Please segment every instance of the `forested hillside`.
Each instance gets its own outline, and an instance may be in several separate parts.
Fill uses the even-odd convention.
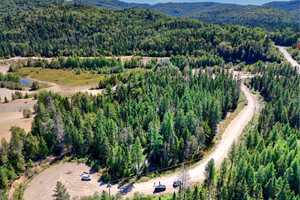
[[[270,64],[267,67],[262,65],[257,72],[262,73],[262,76],[256,76],[250,80],[249,85],[251,87],[262,95],[267,103],[261,112],[256,126],[249,129],[245,134],[242,140],[232,146],[228,157],[223,162],[219,170],[215,168],[214,160],[210,160],[205,169],[205,180],[203,185],[197,186],[193,189],[189,188],[185,190],[180,188],[178,193],[171,195],[166,195],[162,197],[137,195],[134,200],[155,200],[159,199],[170,200],[205,200],[210,196],[214,199],[238,200],[256,199],[293,200],[299,200],[300,188],[300,147],[299,143],[300,135],[300,122],[299,124],[300,111],[299,100],[300,76],[296,74],[296,70],[289,65],[283,63],[281,64]],[[109,194],[104,192],[101,196],[96,195],[90,199],[98,199],[105,200]]]
[[[277,28],[293,26],[299,26],[299,20],[298,16],[299,12],[300,2],[296,0],[288,2],[273,2],[260,6],[252,6],[250,5],[244,6],[236,4],[231,4],[208,2],[200,2],[194,3],[190,2],[186,3],[159,3],[154,5],[133,3],[126,3],[122,1],[114,0],[72,0],[75,2],[80,2],[107,8],[119,9],[130,8],[140,8],[154,10],[166,14],[166,15],[183,17],[199,19],[199,20],[210,23],[215,23],[224,25],[227,24],[237,24],[252,27],[257,27],[266,28],[270,30],[274,30]]]
[[[235,8],[223,9],[194,13],[188,16],[190,18],[198,19],[202,21],[210,23],[214,23],[223,25],[230,24],[237,24],[255,28],[255,27],[259,27],[264,28],[270,30],[274,30],[279,29],[285,27],[299,27],[300,24],[299,19],[299,13],[286,11],[281,9],[270,6],[257,6],[255,7],[249,7]]]
[[[122,1],[114,0],[73,0],[73,2],[80,2],[92,5],[115,9],[134,8],[149,9],[160,12],[167,15],[174,16],[186,16],[192,13],[197,12],[210,10],[221,9],[230,8],[243,7],[247,7],[235,4],[216,3],[214,2],[201,2],[191,3],[193,2],[185,3],[160,3],[152,5],[148,4],[131,3],[127,3]]]
[[[300,1],[298,0],[293,0],[291,1],[282,1],[280,2],[276,1],[265,4],[265,5],[269,5],[279,9],[290,11],[291,11],[295,12],[299,14],[300,8]]]
[[[156,56],[189,55],[201,56],[207,53],[220,56],[226,61],[233,61],[240,60],[249,62],[250,61],[264,60],[269,61],[279,61],[277,50],[272,44],[269,37],[265,37],[266,33],[259,29],[250,29],[239,26],[230,26],[222,27],[215,25],[211,25],[195,20],[173,18],[153,11],[136,9],[122,10],[110,10],[83,4],[71,3],[66,3],[56,7],[39,10],[17,16],[12,16],[4,18],[0,21],[0,56],[6,57],[13,56],[31,56],[39,54],[42,56],[52,56],[63,55],[67,56],[77,54],[78,56],[121,55],[139,55]],[[294,34],[291,39],[296,40],[298,35]],[[278,35],[279,39],[284,36]]]
[[[59,94],[54,94],[50,92],[41,92],[38,96],[38,102],[35,106],[35,117],[31,133],[27,134],[19,128],[12,128],[12,137],[9,143],[3,140],[0,149],[0,168],[1,174],[0,185],[2,189],[6,189],[9,181],[25,170],[26,163],[53,154],[59,153],[63,150],[84,157],[89,157],[95,168],[107,169],[107,175],[102,177],[105,181],[113,177],[124,177],[163,167],[172,166],[186,160],[201,156],[205,148],[210,145],[215,135],[218,122],[225,116],[228,111],[236,108],[239,100],[240,82],[233,79],[232,76],[221,71],[214,78],[206,72],[193,75],[191,70],[187,67],[181,71],[170,63],[167,65],[159,65],[151,72],[119,75],[117,79],[119,83],[114,91],[111,85],[107,85],[104,95],[92,96],[86,93],[78,93],[70,97],[63,97]]]
[[[1,0],[0,13],[0,17],[1,17],[9,15],[13,15],[27,11],[30,11],[39,8],[43,8],[53,6],[64,2],[64,0]]]

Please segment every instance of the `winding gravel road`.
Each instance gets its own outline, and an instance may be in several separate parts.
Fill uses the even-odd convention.
[[[291,63],[292,66],[297,67],[298,74],[300,71],[300,66],[298,62],[292,58],[292,57],[289,52],[288,52],[286,48],[288,47],[278,46],[276,46],[280,51],[283,55],[287,62]]]
[[[91,169],[84,164],[70,163],[61,163],[45,170],[30,182],[24,193],[24,199],[27,200],[37,199],[42,200],[48,200],[52,199],[53,190],[57,181],[61,181],[66,186],[67,190],[72,197],[89,195],[93,195],[96,191],[100,193],[104,190],[108,191],[107,184],[98,180],[99,176],[94,172],[92,180],[88,182],[80,181],[80,177],[79,175],[85,171],[89,171]],[[221,163],[226,156],[233,142],[237,140],[245,127],[252,118],[259,107],[259,103],[257,97],[251,93],[246,86],[242,85],[241,88],[247,98],[248,104],[228,126],[222,136],[222,138],[210,155],[195,165],[196,166],[188,171],[191,178],[190,184],[203,181],[204,177],[205,166],[210,159],[215,159],[216,167],[220,167]],[[158,184],[158,182],[167,186],[167,190],[163,193],[159,194],[171,193],[175,190],[172,186],[173,181],[178,178],[178,173],[174,173],[144,182],[132,184],[118,185],[120,184],[113,185],[110,190],[112,195],[121,192],[126,197],[132,197],[136,191],[137,192],[147,194],[152,194],[154,189],[153,187],[154,183]]]

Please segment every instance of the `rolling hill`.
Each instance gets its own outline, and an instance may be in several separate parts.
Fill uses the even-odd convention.
[[[128,3],[117,0],[72,0],[75,2],[79,2],[112,9],[120,9],[137,8],[154,10],[170,16],[183,17],[198,19],[205,22],[219,24],[223,25],[228,24],[238,24],[250,27],[260,27],[274,30],[274,28],[280,28],[299,25],[299,18],[295,12],[289,12],[299,10],[300,5],[300,1],[296,0],[288,2],[271,2],[265,5],[257,6],[249,5],[245,6],[234,4],[217,3],[211,2],[187,3],[160,3],[152,5],[148,4]]]
[[[116,0],[73,0],[73,2],[81,2],[87,4],[108,8],[113,9],[135,8],[148,9],[154,10],[172,16],[188,16],[193,13],[207,11],[223,9],[242,8],[253,8],[258,6],[232,4],[224,3],[207,2],[183,3],[160,3],[152,5],[148,4],[131,3],[127,3],[122,1]],[[283,10],[290,11],[299,12],[300,4],[300,0],[294,0],[286,2],[272,2],[262,5],[265,6],[271,6]]]
[[[207,24],[197,20],[172,17],[151,10],[139,9],[112,10],[84,4],[74,3],[64,3],[64,4],[44,9],[39,9],[19,15],[7,17],[0,19],[0,57],[19,56],[30,56],[39,54],[48,57],[60,55],[98,56],[125,55],[157,56],[186,55],[202,56],[208,53],[222,58],[226,61],[232,61],[236,59],[248,61],[266,59],[272,61],[276,60],[276,52],[272,45],[268,45],[271,41],[265,37],[265,32],[258,30],[254,30],[239,26],[230,27],[232,26],[223,27],[216,25]]]
[[[39,8],[43,8],[58,4],[64,2],[64,0],[29,0],[31,1],[25,0],[1,0],[0,13],[0,17],[9,15],[10,14],[17,14],[22,12],[27,11],[33,10]]]
[[[222,25],[229,24],[236,24],[243,25],[249,27],[260,27],[270,29],[294,26],[294,27],[299,26],[299,15],[296,13],[283,10],[270,6],[266,6],[247,7],[239,8],[223,9],[194,13],[187,17],[196,19],[210,23],[214,23]]]
[[[272,6],[279,9],[290,11],[297,12],[299,15],[300,5],[300,1],[298,0],[292,0],[294,1],[283,2],[285,1],[279,2],[271,2],[264,5],[267,5]]]
[[[135,8],[148,9],[156,11],[172,16],[185,16],[195,12],[196,12],[219,9],[231,8],[244,7],[249,7],[247,6],[243,6],[235,4],[216,3],[212,2],[208,2],[186,3],[160,3],[152,5],[148,4],[128,3],[116,0],[73,0],[73,2],[81,2],[87,4],[113,9]]]

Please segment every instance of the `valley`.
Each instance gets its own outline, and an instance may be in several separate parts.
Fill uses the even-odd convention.
[[[35,0],[31,2],[24,0],[4,0],[0,11],[0,199],[27,200],[132,200],[248,200],[252,199],[299,200],[300,190],[300,109],[299,102],[300,86],[299,1],[271,2],[261,5],[245,5],[209,2],[144,4],[123,2],[116,0]]]

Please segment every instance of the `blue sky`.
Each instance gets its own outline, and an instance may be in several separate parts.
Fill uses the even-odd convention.
[[[146,3],[153,4],[158,3],[175,2],[214,2],[227,3],[231,3],[247,5],[250,4],[255,5],[259,5],[273,1],[291,1],[289,0],[120,0],[126,2],[142,3]]]

